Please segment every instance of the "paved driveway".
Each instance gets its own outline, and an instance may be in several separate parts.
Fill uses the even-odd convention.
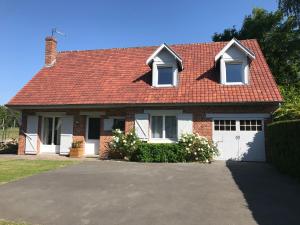
[[[261,163],[233,163],[217,162],[210,165],[196,164],[149,164],[108,161],[88,161],[80,164],[37,175],[0,186],[0,218],[25,221],[33,224],[80,225],[90,224],[113,225],[125,224],[132,225],[140,225],[147,224],[152,225],[169,224],[173,225],[206,224],[218,225],[251,224],[286,224],[291,225],[300,223],[300,185],[295,181],[278,173],[271,166]]]

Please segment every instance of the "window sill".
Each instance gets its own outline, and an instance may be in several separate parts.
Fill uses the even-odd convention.
[[[223,84],[228,86],[235,85],[243,85],[241,86],[246,85],[248,84],[241,82],[240,82],[227,82]]]
[[[156,85],[152,87],[159,88],[168,88],[177,87],[175,85],[171,84],[167,84],[163,85]]]
[[[157,138],[152,138],[147,142],[150,143],[176,143],[177,141],[177,139],[171,139]]]

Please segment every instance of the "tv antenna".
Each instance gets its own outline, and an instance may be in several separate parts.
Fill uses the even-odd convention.
[[[64,33],[57,30],[57,28],[52,28],[51,32],[51,36],[54,37],[55,34],[58,34],[62,36],[66,36],[65,35]]]

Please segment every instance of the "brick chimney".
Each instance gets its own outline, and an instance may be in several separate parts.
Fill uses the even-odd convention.
[[[57,51],[57,43],[56,39],[52,36],[48,36],[50,37],[46,37],[45,42],[45,66],[49,67],[54,65],[55,61],[56,61]]]

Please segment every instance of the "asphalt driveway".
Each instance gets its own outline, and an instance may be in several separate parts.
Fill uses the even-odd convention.
[[[173,225],[206,224],[230,225],[239,224],[287,224],[291,225],[300,223],[300,187],[299,183],[277,172],[273,167],[263,163],[234,163],[216,162],[210,165],[196,164],[149,164],[108,161],[87,161],[79,164],[37,175],[0,186],[0,218],[4,219],[25,221],[34,224],[69,225],[84,224],[118,225],[122,224],[139,225],[147,224],[152,225],[169,224]]]

